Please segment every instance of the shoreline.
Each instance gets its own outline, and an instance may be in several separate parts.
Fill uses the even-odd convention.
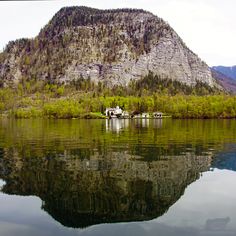
[[[151,118],[153,117],[145,118],[140,117],[126,118],[110,118],[102,115],[98,116],[91,115],[86,114],[82,114],[81,117],[63,117],[43,116],[38,116],[16,117],[14,115],[4,114],[0,114],[0,118],[11,119],[21,120],[34,119],[39,119],[62,120],[107,120],[111,121],[116,120],[163,120],[167,119],[178,120],[232,120],[236,119],[236,117],[190,117],[192,118],[188,117],[189,118],[183,117],[181,118],[177,117],[177,118],[170,115],[166,116],[164,116],[161,118]]]

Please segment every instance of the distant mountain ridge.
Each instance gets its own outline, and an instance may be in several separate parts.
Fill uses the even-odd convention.
[[[235,94],[236,92],[236,66],[229,67],[223,66],[214,66],[211,68],[212,74],[212,75],[226,90]]]
[[[236,80],[236,66],[230,66],[232,67],[226,66],[213,66],[212,69],[214,69],[214,70],[219,72],[225,75],[229,78],[231,78],[235,80]]]
[[[90,79],[96,83],[101,82],[110,87],[116,85],[126,86],[132,81],[136,81],[148,75],[150,71],[162,78],[166,78],[177,81],[190,86],[194,86],[199,82],[204,83],[211,87],[220,87],[212,76],[211,70],[205,62],[204,62],[185,45],[182,40],[172,28],[165,21],[149,12],[137,9],[100,10],[86,7],[65,7],[60,10],[52,19],[40,32],[38,36],[33,39],[22,39],[10,42],[6,47],[3,53],[0,53],[0,82],[4,85],[17,83],[22,80],[39,79],[59,83],[69,83],[80,78]]]

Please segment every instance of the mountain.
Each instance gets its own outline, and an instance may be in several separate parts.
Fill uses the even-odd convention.
[[[231,78],[232,77],[229,77],[221,72],[217,71],[218,70],[212,69],[215,67],[211,68],[213,78],[215,78],[218,82],[223,87],[228,91],[232,93],[236,93],[236,80]]]
[[[213,66],[212,69],[225,75],[229,78],[233,78],[232,79],[236,80],[236,66],[229,67],[223,66]]]
[[[60,10],[52,19],[40,32],[38,36],[32,39],[22,39],[14,41],[8,43],[3,53],[0,54],[0,78],[2,85],[13,84],[19,81],[30,79],[37,79],[60,83],[68,83],[82,78],[86,79],[90,79],[96,83],[101,82],[108,86],[119,85],[126,86],[132,81],[136,81],[146,76],[151,72],[161,78],[174,80],[190,86],[195,86],[198,82],[203,83],[211,87],[220,87],[212,76],[210,68],[195,54],[188,48],[174,30],[162,19],[145,10],[131,9],[101,10],[85,7],[65,7]]]

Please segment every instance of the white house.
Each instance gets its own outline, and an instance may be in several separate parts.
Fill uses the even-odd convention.
[[[130,116],[129,112],[125,111],[123,111],[122,116],[122,118],[130,118]]]
[[[149,113],[142,113],[142,118],[149,118]]]
[[[121,108],[118,106],[115,108],[106,108],[106,109],[105,113],[107,117],[112,118],[117,118],[121,117],[123,112]]]
[[[161,119],[163,114],[160,112],[154,112],[153,115],[153,117],[159,119],[157,118]]]

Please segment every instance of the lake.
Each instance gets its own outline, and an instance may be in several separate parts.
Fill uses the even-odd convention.
[[[58,236],[93,235],[100,236],[112,235],[116,236],[135,235],[181,236],[208,235],[236,235],[236,120],[174,120],[170,119],[156,120],[51,120],[44,119],[24,120],[6,119],[2,118],[0,122],[0,236],[42,236]]]

